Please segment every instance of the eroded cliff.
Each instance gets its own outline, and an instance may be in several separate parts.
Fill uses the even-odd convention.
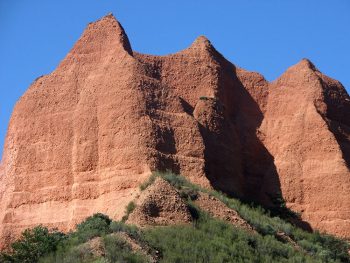
[[[98,21],[90,24],[72,49],[55,71],[36,80],[15,106],[8,130],[0,174],[0,234],[3,246],[25,228],[41,224],[67,231],[84,218],[95,212],[101,212],[120,220],[126,204],[138,194],[138,185],[154,170],[171,170],[189,177],[193,182],[219,189],[233,195],[271,205],[274,198],[282,193],[289,207],[301,213],[303,219],[309,222],[312,227],[341,236],[350,236],[350,184],[349,159],[350,109],[349,96],[340,83],[321,74],[309,61],[305,60],[287,70],[278,80],[268,83],[260,74],[239,69],[224,58],[205,37],[200,37],[188,48],[173,55],[163,56],[144,55],[133,51],[124,30],[111,14]]]

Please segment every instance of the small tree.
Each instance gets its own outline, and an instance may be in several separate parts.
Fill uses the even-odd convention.
[[[11,252],[7,254],[3,253],[0,257],[0,262],[27,263],[36,263],[41,256],[48,254],[55,251],[59,242],[63,240],[66,236],[62,233],[56,230],[50,231],[46,227],[38,226],[32,229],[28,229],[23,232],[20,239],[15,242],[11,245],[12,249]]]
[[[110,232],[110,228],[109,227],[111,223],[111,219],[107,216],[100,213],[97,213],[92,216],[88,217],[85,221],[77,225],[77,230],[75,234],[77,237],[80,243],[85,242],[90,239],[94,237],[104,235],[109,233]]]

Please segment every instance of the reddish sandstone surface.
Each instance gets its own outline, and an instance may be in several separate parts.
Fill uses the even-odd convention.
[[[140,226],[163,225],[185,224],[191,222],[192,218],[189,210],[186,204],[174,187],[171,186],[168,182],[163,179],[158,177],[154,183],[141,192],[135,203],[136,207],[128,217],[126,223]]]
[[[350,174],[349,170],[350,144],[350,102],[349,97],[344,88],[339,82],[329,78],[318,71],[310,61],[302,60],[301,62],[290,68],[278,79],[269,85],[269,96],[264,119],[260,128],[260,137],[268,150],[274,157],[274,163],[276,167],[283,195],[289,208],[302,213],[302,218],[311,224],[312,228],[323,230],[336,235],[350,237]]]
[[[237,211],[228,207],[221,201],[215,197],[211,195],[202,192],[198,194],[198,195],[194,202],[200,209],[208,213],[213,217],[221,219],[241,228],[246,230],[252,233],[255,233],[254,228],[246,221],[239,215]]]
[[[289,207],[301,213],[303,218],[314,228],[341,236],[350,237],[350,127],[350,98],[340,83],[321,74],[307,59],[287,70],[278,80],[268,83],[260,74],[239,69],[224,58],[205,37],[199,37],[189,48],[169,56],[152,56],[134,52],[123,29],[111,14],[98,21],[90,24],[68,55],[51,74],[37,78],[16,105],[9,125],[0,172],[0,245],[7,244],[25,228],[40,224],[58,228],[65,231],[73,228],[76,223],[95,212],[102,212],[115,219],[120,219],[128,202],[138,194],[138,185],[154,170],[171,170],[186,176],[195,183],[216,188],[233,195],[255,200],[270,206],[281,192]]]

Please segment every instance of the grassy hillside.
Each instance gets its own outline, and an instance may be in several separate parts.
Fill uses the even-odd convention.
[[[349,247],[348,243],[332,236],[318,233],[308,233],[296,227],[276,216],[272,216],[261,207],[244,204],[238,200],[230,198],[218,192],[204,189],[190,183],[183,177],[168,173],[155,173],[150,179],[141,186],[141,190],[147,188],[158,175],[162,177],[175,187],[186,201],[195,220],[192,224],[188,225],[153,227],[142,229],[128,225],[123,222],[116,222],[101,214],[94,215],[78,225],[76,231],[68,234],[63,234],[56,231],[49,232],[46,228],[40,226],[24,232],[22,238],[13,244],[11,253],[1,255],[0,262],[38,262],[42,263],[55,262],[69,263],[92,262],[215,262],[350,262],[348,251]],[[229,207],[236,210],[256,231],[250,232],[214,218],[199,209],[193,202],[199,192],[205,192],[219,199]],[[128,213],[132,212],[133,203],[126,208]]]

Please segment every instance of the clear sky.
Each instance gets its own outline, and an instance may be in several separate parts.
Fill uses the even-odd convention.
[[[15,103],[37,76],[50,73],[66,55],[88,23],[98,19],[111,11],[127,31],[133,49],[140,52],[159,55],[176,52],[189,46],[198,35],[206,35],[216,48],[228,59],[235,64],[244,68],[262,73],[267,80],[274,80],[289,67],[305,57],[310,59],[322,72],[341,81],[349,92],[350,88],[350,0],[179,0],[175,1],[157,0],[140,1],[128,0],[0,0],[0,157],[2,152],[4,140],[10,116]]]

